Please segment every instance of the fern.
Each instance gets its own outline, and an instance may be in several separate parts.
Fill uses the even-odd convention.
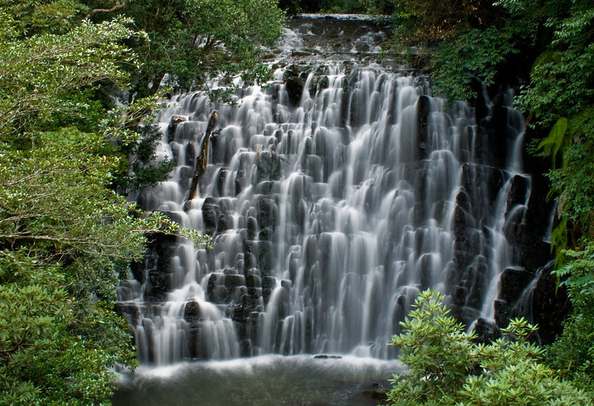
[[[546,138],[539,143],[537,150],[542,150],[544,154],[551,157],[554,170],[556,167],[557,157],[560,150],[562,153],[562,167],[567,167],[567,161],[565,157],[563,157],[563,151],[569,147],[571,143],[570,138],[566,136],[569,123],[568,119],[562,116],[555,124]]]

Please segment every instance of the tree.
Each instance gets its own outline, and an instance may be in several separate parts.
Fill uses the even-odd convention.
[[[111,183],[125,158],[118,152],[118,145],[138,141],[138,135],[126,127],[144,107],[132,107],[110,113],[95,101],[93,90],[103,83],[126,84],[126,75],[119,66],[136,63],[135,57],[121,41],[137,34],[125,26],[130,22],[122,18],[96,25],[86,21],[62,34],[44,33],[21,35],[18,16],[2,10],[0,14],[0,119],[0,375],[0,404],[82,405],[109,404],[112,391],[109,367],[118,361],[133,368],[135,355],[125,323],[114,311],[115,291],[120,275],[125,276],[128,262],[142,257],[148,233],[178,232],[180,227],[158,213],[147,215],[112,190]]]
[[[543,350],[528,341],[530,335],[537,329],[522,319],[512,320],[508,328],[503,330],[505,336],[488,345],[473,343],[474,333],[464,333],[464,327],[451,317],[443,303],[444,296],[436,292],[426,290],[419,295],[408,318],[401,322],[405,332],[393,337],[391,343],[400,347],[400,360],[408,366],[408,371],[393,377],[393,388],[388,393],[388,399],[391,405],[511,405],[594,405],[592,394],[576,388],[570,383],[558,379],[553,371],[539,361]]]
[[[63,34],[78,24],[80,20],[77,16],[80,4],[74,0],[38,0],[32,1],[10,0],[0,0],[0,9],[6,13],[4,18],[9,19],[12,33],[18,38],[29,37],[38,34],[46,33],[57,34]]]
[[[509,16],[505,8],[498,3],[479,0],[461,2],[452,0],[445,1],[424,0],[420,1],[398,0],[371,0],[370,9],[371,13],[391,12],[395,35],[390,44],[391,51],[401,54],[406,53],[417,66],[426,70],[433,80],[433,88],[436,93],[445,95],[451,103],[457,100],[467,100],[477,96],[473,80],[478,79],[488,86],[493,84],[502,67],[507,64],[511,56],[523,49],[524,41],[518,41],[518,37],[523,36],[524,25],[509,24]]]
[[[112,12],[96,13],[90,17],[96,20],[110,16],[116,13],[125,15],[134,19],[134,26],[148,35],[144,38],[128,42],[144,62],[142,68],[134,71],[134,93],[139,96],[156,94],[161,85],[185,89],[201,86],[208,79],[215,76],[230,77],[237,75],[242,75],[247,78],[249,73],[256,77],[263,71],[258,59],[262,52],[262,47],[271,47],[283,32],[284,13],[277,7],[278,0],[184,0],[166,1],[128,0],[121,3],[122,7],[114,8]],[[88,2],[90,9],[96,5]]]

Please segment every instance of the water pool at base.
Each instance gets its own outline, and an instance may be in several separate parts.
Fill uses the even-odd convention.
[[[312,355],[289,356],[267,355],[268,356],[221,361],[189,362],[163,367],[139,367],[134,374],[126,373],[120,375],[119,388],[113,399],[113,406],[251,406],[285,405],[290,406],[370,406],[379,404],[378,395],[389,385],[387,379],[404,368],[397,361],[383,361],[375,359],[346,356],[339,358],[316,358]]]

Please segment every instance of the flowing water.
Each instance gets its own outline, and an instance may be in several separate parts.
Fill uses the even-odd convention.
[[[265,86],[243,87],[233,105],[212,102],[204,92],[176,95],[159,117],[163,131],[158,155],[175,159],[177,166],[170,180],[138,194],[137,201],[146,210],[160,210],[184,226],[212,235],[212,247],[194,247],[190,241],[163,239],[152,245],[146,260],[120,288],[120,305],[133,325],[140,363],[161,367],[188,360],[211,360],[181,365],[187,376],[202,376],[205,387],[220,374],[228,380],[242,369],[224,362],[242,357],[250,372],[242,375],[242,383],[261,364],[266,377],[281,375],[272,365],[295,362],[307,354],[340,354],[362,360],[375,359],[378,364],[395,357],[394,349],[386,345],[421,289],[432,288],[445,293],[453,313],[470,326],[477,319],[493,320],[500,272],[517,265],[520,258],[512,240],[520,232],[530,192],[530,178],[521,172],[522,120],[516,111],[487,103],[486,123],[494,116],[505,119],[502,132],[494,135],[476,122],[475,110],[463,102],[446,109],[443,99],[432,97],[426,79],[375,63],[382,33],[371,22],[310,19],[292,20],[272,63],[275,79]],[[217,110],[219,130],[211,139],[206,173],[201,177],[196,197],[185,205],[196,158],[211,112]],[[318,404],[314,399],[284,403],[276,397],[276,404]],[[145,389],[153,387],[154,375],[146,371]],[[493,137],[499,138],[500,151],[492,152]],[[322,368],[319,360],[300,371]],[[344,370],[358,370],[350,357]],[[341,360],[335,360],[332,369],[339,372]],[[341,399],[323,404],[348,404]],[[235,404],[230,399],[219,404]]]

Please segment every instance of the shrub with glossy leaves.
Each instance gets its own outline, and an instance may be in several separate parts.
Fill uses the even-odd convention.
[[[401,348],[400,360],[408,366],[409,370],[392,378],[393,388],[388,393],[388,399],[391,405],[475,405],[489,406],[508,405],[594,405],[591,394],[579,389],[555,376],[555,372],[540,362],[543,349],[528,341],[529,336],[538,329],[523,319],[512,320],[507,328],[503,330],[505,336],[487,345],[474,343],[475,334],[464,332],[464,326],[448,315],[449,311],[443,303],[444,295],[427,289],[416,299],[413,310],[405,321],[401,323],[405,331],[393,337],[390,344]]]

